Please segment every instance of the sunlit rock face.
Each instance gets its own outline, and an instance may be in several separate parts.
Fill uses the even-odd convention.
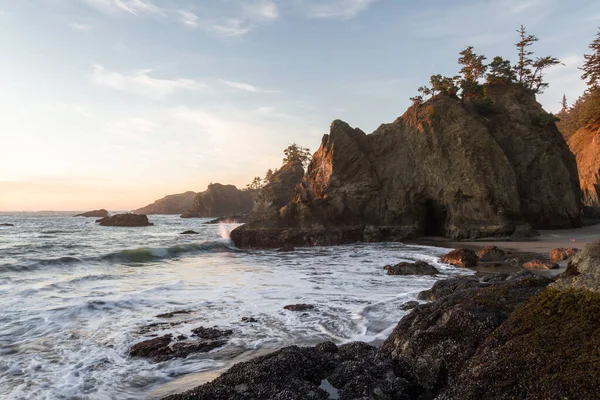
[[[591,217],[600,218],[600,125],[597,124],[581,128],[569,138],[568,144],[571,150],[576,157],[583,197],[583,202],[585,209],[585,215]]]
[[[239,247],[278,247],[284,244],[299,245],[336,244],[357,241],[399,240],[426,235],[438,235],[458,239],[511,234],[528,224],[536,228],[564,228],[580,226],[581,196],[575,159],[557,128],[552,117],[544,111],[531,92],[516,86],[485,88],[494,105],[486,108],[454,97],[440,95],[422,105],[409,108],[405,114],[392,123],[382,125],[370,135],[339,120],[333,121],[329,134],[324,136],[320,147],[313,157],[306,174],[287,204],[274,212],[265,220],[249,224],[233,231],[231,237]]]

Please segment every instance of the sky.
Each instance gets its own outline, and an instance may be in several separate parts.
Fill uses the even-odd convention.
[[[403,114],[419,86],[427,83],[431,74],[456,75],[458,53],[470,44],[477,53],[515,59],[516,29],[522,24],[540,39],[533,49],[537,54],[558,56],[565,64],[548,72],[549,89],[538,98],[548,111],[558,111],[563,93],[572,102],[585,90],[578,68],[600,24],[600,6],[596,0],[432,0],[427,2],[396,0],[0,0],[0,211],[109,209],[128,210],[140,207],[168,194],[204,190],[210,182],[231,183],[243,188],[253,178],[281,165],[284,147],[295,142],[316,151],[332,120],[342,119],[368,133]]]

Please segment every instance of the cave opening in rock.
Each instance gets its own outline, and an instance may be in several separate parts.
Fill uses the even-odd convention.
[[[424,229],[424,236],[444,236],[444,228],[447,215],[446,208],[435,203],[434,201],[429,200],[424,203],[425,210]]]

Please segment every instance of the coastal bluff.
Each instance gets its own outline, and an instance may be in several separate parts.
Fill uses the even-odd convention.
[[[568,145],[575,156],[577,161],[581,186],[583,197],[584,215],[591,218],[600,218],[600,124],[593,124],[581,128],[574,133],[568,140]]]
[[[273,248],[285,245],[299,246],[330,245],[355,242],[396,241],[428,235],[460,239],[526,234],[532,227],[549,229],[579,227],[581,223],[581,192],[576,160],[555,124],[554,116],[546,112],[536,100],[534,93],[516,84],[498,86],[485,85],[486,100],[466,100],[450,95],[438,95],[422,104],[415,104],[393,123],[382,125],[369,135],[339,120],[334,121],[310,163],[306,173],[285,204],[256,220],[233,230],[230,237],[238,247]]]
[[[213,218],[251,212],[253,206],[256,190],[241,190],[233,185],[224,185],[219,183],[215,183],[209,185],[206,191],[196,194],[190,207],[181,216],[181,218],[203,218],[208,217]]]
[[[187,192],[178,194],[168,195],[144,207],[132,211],[137,214],[155,215],[156,214],[172,215],[181,214],[187,211],[193,204],[196,192],[188,191]]]

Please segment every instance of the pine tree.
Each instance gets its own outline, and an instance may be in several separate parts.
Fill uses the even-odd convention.
[[[461,57],[457,60],[462,67],[460,71],[463,75],[462,79],[460,81],[460,86],[462,90],[462,96],[467,99],[472,98],[477,98],[483,96],[483,89],[478,80],[483,77],[488,67],[484,62],[487,58],[484,56],[480,56],[473,52],[473,47],[469,45],[466,49],[459,53]]]
[[[563,113],[568,111],[568,104],[566,96],[564,93],[561,102],[561,111],[559,112]]]
[[[488,66],[488,73],[486,77],[488,83],[492,85],[505,85],[515,81],[516,79],[515,72],[513,69],[509,60],[506,60],[499,56],[496,56]]]
[[[582,68],[581,68],[584,72],[581,78],[586,81],[589,89],[600,88],[600,27],[596,37],[596,38],[589,46],[593,53],[584,55],[585,62]]]
[[[534,53],[528,49],[529,47],[539,40],[536,36],[527,34],[526,29],[522,24],[520,28],[517,32],[519,33],[521,40],[515,44],[518,50],[518,63],[513,67],[516,74],[517,82],[521,83],[525,83],[530,80],[532,73],[532,66],[534,61],[531,57]]]
[[[274,173],[273,173],[272,169],[268,169],[263,180],[263,182],[265,185],[271,182]]]
[[[287,147],[284,151],[285,156],[283,160],[283,165],[292,162],[301,162],[305,166],[307,165],[311,157],[310,149],[297,145],[295,142]]]

